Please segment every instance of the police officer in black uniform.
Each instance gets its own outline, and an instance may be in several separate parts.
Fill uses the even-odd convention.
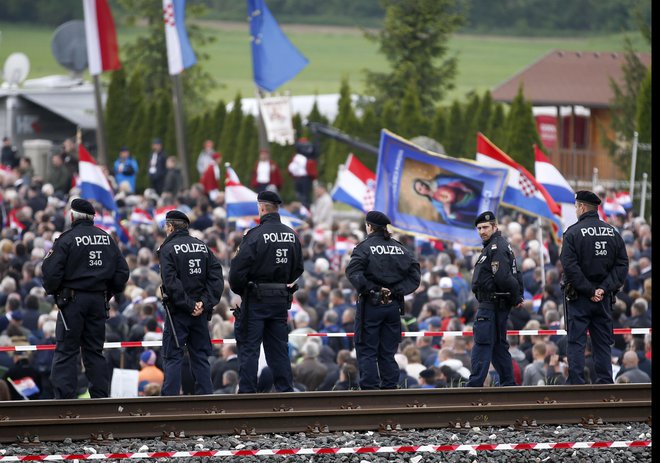
[[[483,243],[483,248],[475,266],[472,283],[472,290],[479,303],[473,328],[474,344],[471,355],[471,374],[466,385],[470,387],[482,387],[488,372],[491,361],[499,376],[499,385],[504,386],[515,386],[511,357],[506,336],[508,317],[512,306],[520,306],[523,301],[523,288],[522,275],[518,270],[514,254],[508,241],[498,229],[495,214],[489,210],[480,214],[474,222]]]
[[[163,299],[168,319],[164,326],[162,351],[164,378],[161,395],[179,395],[181,388],[184,345],[188,347],[191,371],[195,382],[195,394],[211,394],[213,390],[208,357],[212,354],[212,349],[208,325],[214,306],[219,302],[224,286],[223,274],[221,264],[206,244],[190,235],[188,229],[190,222],[186,214],[178,210],[171,210],[166,215],[165,231],[168,235],[157,252],[161,268]]]
[[[112,296],[122,292],[129,277],[128,266],[115,241],[104,231],[93,225],[95,210],[91,203],[83,199],[74,199],[71,204],[72,229],[62,233],[44,259],[42,266],[44,288],[48,294],[53,294],[60,310],[56,327],[56,348],[53,359],[51,377],[56,399],[71,399],[77,397],[79,353],[81,352],[86,375],[90,383],[89,392],[92,398],[109,397],[109,376],[106,361],[103,355],[103,348],[108,307],[107,303]]]
[[[281,200],[277,193],[266,190],[257,196],[260,224],[246,233],[238,250],[230,265],[229,282],[231,290],[242,297],[241,307],[235,313],[235,336],[238,350],[239,370],[239,393],[253,393],[257,391],[257,371],[260,346],[263,341],[266,360],[273,374],[274,386],[277,392],[293,392],[293,383],[291,365],[288,353],[288,313],[297,285],[293,284],[304,271],[301,244],[295,231],[281,223],[278,211]]]
[[[394,357],[401,339],[401,316],[403,312],[404,295],[412,293],[419,287],[421,275],[419,264],[411,252],[391,236],[387,228],[391,221],[384,213],[377,211],[370,211],[366,217],[367,238],[355,247],[346,270],[346,275],[359,294],[358,307],[355,320],[354,338],[360,376],[360,389],[393,389],[397,387],[399,376],[399,368]]]
[[[564,272],[564,285],[567,325],[567,352],[569,372],[567,384],[584,384],[585,349],[587,330],[590,332],[596,377],[595,382],[601,384],[613,383],[611,357],[611,345],[614,343],[612,309],[615,294],[624,284],[628,271],[628,258],[623,240],[616,229],[598,218],[597,208],[601,201],[599,197],[592,192],[584,190],[576,193],[576,213],[579,220],[566,230],[564,236],[560,259]]]

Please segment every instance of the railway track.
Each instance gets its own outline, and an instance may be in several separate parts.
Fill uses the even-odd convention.
[[[0,442],[29,444],[67,439],[106,442],[116,439],[161,437],[168,439],[202,435],[240,435],[248,437],[269,433],[305,432],[312,434],[332,433],[338,431],[378,431],[382,433],[404,432],[408,429],[440,428],[449,427],[466,430],[475,426],[515,426],[523,429],[545,424],[599,426],[622,422],[651,422],[651,384],[616,384],[607,385],[515,387],[501,388],[414,389],[387,391],[352,391],[161,397],[118,399],[22,401],[0,402]]]

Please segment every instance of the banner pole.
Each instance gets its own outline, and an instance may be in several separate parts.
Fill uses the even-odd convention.
[[[641,195],[642,195],[641,199],[640,216],[645,219],[645,205],[646,199],[647,183],[648,175],[647,173],[643,173],[642,180],[642,190]]]
[[[544,288],[546,284],[545,268],[544,257],[544,252],[542,227],[542,223],[540,218],[538,218],[538,229],[539,251],[539,255],[541,272],[542,284],[542,288]]]
[[[172,81],[173,108],[175,120],[175,128],[177,153],[180,164],[183,180],[184,188],[188,188],[190,185],[189,180],[188,163],[186,158],[184,121],[183,114],[182,88],[180,76],[179,74],[171,75]]]
[[[633,200],[634,186],[637,157],[638,141],[638,132],[635,131],[634,133],[632,151],[631,169],[631,173],[629,191],[631,201]]]

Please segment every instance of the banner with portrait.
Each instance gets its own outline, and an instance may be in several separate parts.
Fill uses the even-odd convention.
[[[375,209],[384,212],[391,220],[394,227],[407,232],[444,240],[454,241],[467,246],[481,247],[481,241],[473,222],[481,212],[488,210],[496,212],[506,183],[508,173],[506,169],[483,167],[474,161],[449,157],[428,151],[386,130],[382,130],[376,176]]]
[[[274,96],[272,97],[258,98],[260,112],[263,119],[268,141],[280,144],[281,145],[294,144],[295,138],[295,134],[292,121],[292,110],[289,96]]]

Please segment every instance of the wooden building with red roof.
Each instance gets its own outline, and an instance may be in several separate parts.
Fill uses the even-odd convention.
[[[537,124],[542,141],[549,152],[552,163],[563,173],[567,180],[588,180],[592,178],[594,168],[598,168],[598,176],[603,179],[625,179],[627,175],[615,166],[602,142],[603,130],[611,138],[613,134],[611,128],[611,106],[614,96],[610,78],[622,86],[624,75],[622,68],[625,62],[624,53],[596,52],[582,52],[553,50],[494,89],[491,94],[495,101],[511,103],[522,85],[524,98],[535,107],[545,107],[551,110],[536,116]],[[651,66],[651,55],[639,53],[638,58],[647,68]]]

